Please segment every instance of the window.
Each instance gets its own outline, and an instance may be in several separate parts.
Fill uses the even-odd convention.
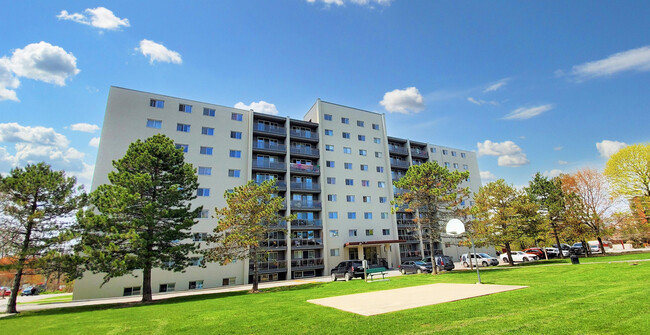
[[[353,195],[346,195],[346,201],[349,202],[355,202],[355,196]]]
[[[346,169],[351,170],[352,168],[352,163],[346,163],[348,162],[344,163],[344,169]]]
[[[431,153],[436,153],[436,148],[435,147],[431,147],[430,149]]]
[[[336,181],[335,177],[327,177],[327,181],[326,179],[327,184],[335,184],[336,182]]]
[[[241,158],[241,151],[239,150],[230,150],[229,155],[229,157],[237,158]]]
[[[364,219],[372,219],[372,212],[364,212]]]
[[[387,201],[387,197],[379,197],[379,202],[382,203],[386,203]]]
[[[382,229],[382,234],[385,236],[390,235],[390,229]]]
[[[330,256],[339,256],[340,254],[339,248],[333,248],[335,249],[330,249]]]
[[[459,154],[461,155],[461,158],[466,158],[466,154],[464,153]]]
[[[372,125],[372,129],[375,130],[379,130],[379,124],[374,124],[374,122]]]
[[[150,107],[160,108],[160,109],[164,108],[164,101],[162,100],[154,99],[150,99]]]
[[[347,214],[347,218],[350,219],[356,219],[356,212],[348,212]]]
[[[366,232],[366,236],[373,236],[374,234],[374,230],[372,229],[366,229],[365,234]]]
[[[334,150],[334,146],[332,145],[325,145],[326,152],[327,151],[333,152]]]
[[[204,108],[203,109],[203,115],[206,116],[214,117],[215,115],[215,111],[214,109]]]
[[[160,120],[147,119],[146,127],[160,129],[162,124],[162,121]]]
[[[123,291],[123,296],[141,295],[141,287],[139,286],[135,287],[125,287]],[[162,108],[161,106],[160,108]]]
[[[346,139],[350,139],[350,133],[344,132],[342,132],[342,137]]]
[[[463,164],[463,170],[468,170],[468,165],[467,164]]]
[[[376,137],[374,139],[373,137],[373,142],[377,144],[380,144],[381,143],[381,139]]]
[[[368,165],[361,164],[360,166],[360,170],[363,171],[368,171]]]
[[[444,166],[448,168],[450,167],[450,163],[448,162],[444,162]]]
[[[388,212],[381,212],[380,216],[382,220],[383,219],[387,219],[388,217]]]
[[[190,281],[189,284],[188,289],[192,290],[193,289],[202,289],[203,287],[203,280],[199,280],[197,281]]]
[[[189,146],[190,145],[184,144],[177,144],[179,143],[175,144],[176,149],[182,149],[183,152],[186,153],[188,152]]]
[[[351,148],[349,147],[344,147],[343,150],[344,153],[347,154],[351,154]]]
[[[205,209],[203,210],[202,210],[198,213],[197,218],[208,218],[209,216],[209,210]]]
[[[229,169],[228,172],[228,176],[230,177],[234,177],[239,178],[240,176],[240,170],[236,169]]]
[[[207,241],[207,233],[194,233],[192,236],[192,240],[195,242]]]
[[[328,218],[331,219],[337,219],[338,217],[338,212],[328,212]]]
[[[237,113],[233,112],[232,114],[231,112],[231,120],[239,121],[243,121],[243,114],[239,113]]]
[[[349,231],[349,235],[350,237],[354,237],[357,236],[357,229],[350,229]]]
[[[457,155],[456,151],[452,151],[451,154],[453,157],[456,157]]]
[[[191,113],[192,109],[192,106],[190,105],[183,104],[179,104],[179,110],[180,112]]]
[[[328,201],[333,202],[335,202],[337,198],[336,194],[328,194],[327,197]]]
[[[325,129],[324,132],[326,136],[333,136],[333,130],[327,129]]]
[[[364,121],[357,120],[357,126],[362,127],[364,127]]]
[[[207,147],[201,146],[200,149],[200,154],[207,155],[212,155],[213,152],[213,148],[211,147]]]
[[[345,124],[349,124],[349,118],[342,117],[341,120],[342,123]]]
[[[367,150],[361,149],[359,149],[359,155],[362,156],[367,156]]]
[[[358,140],[361,141],[365,141],[365,135],[358,135]]]
[[[333,161],[326,161],[326,167],[334,168],[335,166],[335,162]]]
[[[184,132],[189,132],[190,130],[190,125],[186,124],[177,123],[177,131]]]
[[[324,120],[331,121],[332,121],[332,115],[330,114],[324,114]]]
[[[212,171],[211,167],[199,167],[198,170],[198,175],[211,175],[211,171]]]
[[[369,184],[369,180],[362,180],[362,187],[369,187],[370,183]]]
[[[235,131],[231,131],[230,134],[230,138],[237,139],[241,139],[242,137],[242,132]]]
[[[191,257],[190,262],[191,260],[190,266],[201,266],[202,261],[203,259],[203,257]]]
[[[448,150],[444,149],[443,150],[443,155],[448,155]]]
[[[378,187],[381,188],[385,188],[386,184],[384,181],[378,181]]]
[[[383,154],[382,156],[382,152],[375,152],[375,157],[378,158],[382,158]]]
[[[362,198],[364,203],[370,203],[371,201],[371,196],[363,196]]]
[[[456,169],[458,169],[459,165],[458,163],[453,163],[453,167]]]
[[[353,186],[353,179],[345,179],[345,184],[349,186]]]
[[[233,277],[229,278],[223,278],[222,281],[222,286],[226,286],[235,285],[236,283],[236,277]]]
[[[383,173],[384,171],[384,167],[380,166],[378,166],[377,165],[376,170],[378,173]]]
[[[339,235],[339,231],[337,230],[330,230],[329,232],[329,236],[332,237],[338,237]]]
[[[198,188],[197,191],[197,196],[199,196],[208,197],[210,194],[210,189],[208,188]]]
[[[204,135],[213,136],[214,134],[214,128],[208,127],[202,127],[202,132],[200,132]]]

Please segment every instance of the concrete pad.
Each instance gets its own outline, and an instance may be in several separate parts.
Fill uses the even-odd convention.
[[[366,316],[376,315],[391,312],[454,301],[525,288],[528,286],[472,284],[452,284],[441,283],[388,290],[309,300],[308,302]]]

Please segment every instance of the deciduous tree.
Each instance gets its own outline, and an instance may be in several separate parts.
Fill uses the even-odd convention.
[[[610,157],[605,168],[604,173],[611,185],[613,196],[623,197],[629,202],[634,212],[638,214],[638,218],[647,224],[650,219],[650,143],[644,144],[636,144],[625,147]]]

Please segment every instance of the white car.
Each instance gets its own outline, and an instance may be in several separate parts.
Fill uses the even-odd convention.
[[[522,262],[535,261],[539,259],[536,255],[524,253],[523,251],[511,251],[511,255],[513,260],[513,262]],[[502,256],[502,260],[507,263],[508,261],[508,257],[507,253],[505,253],[500,256]]]

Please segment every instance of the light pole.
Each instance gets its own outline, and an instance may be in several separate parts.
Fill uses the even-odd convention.
[[[458,236],[462,235],[464,233],[469,236],[471,243],[472,248],[473,258],[476,259],[476,253],[474,243],[471,234],[467,233],[465,229],[463,222],[458,219],[451,219],[446,225],[446,233],[451,235]],[[481,284],[481,280],[479,268],[477,259],[476,266],[477,276],[478,280],[477,284]],[[471,265],[471,257],[468,253],[468,259]]]

